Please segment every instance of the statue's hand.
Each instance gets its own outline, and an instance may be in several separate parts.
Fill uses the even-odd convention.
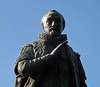
[[[68,42],[66,41],[65,41],[61,43],[49,54],[52,55],[56,55],[60,54],[62,46],[66,44]]]

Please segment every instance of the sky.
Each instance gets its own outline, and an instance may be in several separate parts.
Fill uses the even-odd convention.
[[[14,87],[15,81],[15,77],[16,77],[14,73],[14,68],[16,60],[18,57],[20,53],[22,47],[26,44],[28,44],[34,41],[38,40],[38,36],[37,38],[39,32],[44,32],[41,26],[41,19],[44,14],[48,11],[53,9],[58,11],[59,12],[64,16],[66,23],[65,29],[62,34],[67,34],[68,40],[68,44],[72,47],[74,51],[78,52],[81,56],[81,61],[83,65],[84,69],[86,73],[87,78],[86,82],[88,86],[89,87],[100,87],[100,61],[100,14],[100,0],[0,0],[0,61],[1,59],[0,68],[0,87]]]

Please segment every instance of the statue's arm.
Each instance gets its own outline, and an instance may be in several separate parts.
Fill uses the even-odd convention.
[[[20,55],[18,59],[17,63],[15,67],[15,73],[18,74],[18,73],[23,76],[35,76],[41,73],[40,72],[42,73],[44,70],[45,69],[49,67],[47,66],[52,66],[56,61],[56,56],[59,55],[59,54],[61,50],[60,49],[63,45],[67,43],[67,41],[65,41],[63,42],[56,47],[52,52],[40,57],[36,58],[34,58],[34,54],[35,54],[33,51],[33,47],[30,45],[25,46],[23,47]]]
[[[80,84],[81,86],[79,87],[87,87],[87,85],[85,81],[87,79],[85,73],[85,72],[80,59],[80,55],[78,54],[77,53],[78,62],[79,72],[80,80]]]
[[[34,54],[32,46],[28,45],[29,46],[25,46],[23,47],[17,62],[15,68],[16,75],[17,74],[19,74],[23,76],[35,76],[39,74],[41,72],[42,73],[46,66],[50,65],[50,63],[53,63],[49,61],[54,61],[54,56],[49,54],[47,54],[43,56],[38,58],[34,58]]]

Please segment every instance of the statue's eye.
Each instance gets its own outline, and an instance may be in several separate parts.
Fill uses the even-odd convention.
[[[48,20],[48,24],[52,24],[52,19],[50,17]]]
[[[53,21],[54,21],[56,25],[60,25],[61,21],[60,18],[48,18],[47,20],[47,24],[50,25],[51,25]]]

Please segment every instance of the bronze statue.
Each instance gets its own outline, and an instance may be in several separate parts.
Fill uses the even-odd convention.
[[[45,32],[46,33],[39,33],[39,36],[38,36],[40,39],[24,46],[22,49],[18,59],[17,60],[15,66],[15,72],[16,76],[15,87],[87,87],[86,83],[85,82],[86,78],[85,73],[80,60],[80,55],[72,50],[72,49],[67,43],[67,38],[66,34],[61,34],[65,27],[65,22],[64,18],[60,13],[55,10],[50,10],[44,15],[42,19],[41,24]]]

